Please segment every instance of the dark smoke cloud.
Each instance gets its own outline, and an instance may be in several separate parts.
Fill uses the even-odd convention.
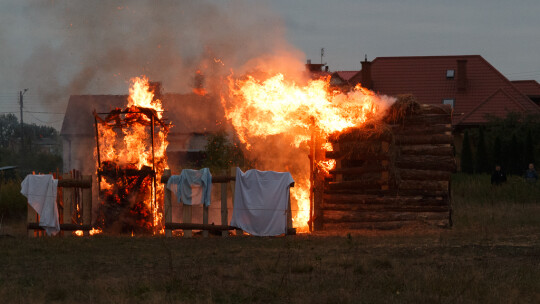
[[[300,69],[303,55],[285,41],[285,31],[282,20],[261,2],[246,1],[161,1],[139,0],[129,1],[16,1],[2,6],[14,16],[1,22],[0,37],[0,58],[2,62],[14,62],[21,67],[18,75],[0,74],[2,78],[9,77],[12,83],[15,76],[17,88],[29,87],[44,107],[65,105],[71,94],[126,94],[130,77],[146,74],[152,81],[161,81],[166,92],[187,92],[193,84],[193,78],[197,70],[201,70],[211,91],[220,90],[224,77],[232,72],[241,73],[265,64],[273,68]],[[291,65],[291,57],[297,62]]]

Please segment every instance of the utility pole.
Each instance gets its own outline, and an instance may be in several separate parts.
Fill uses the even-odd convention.
[[[29,89],[24,89],[24,91],[20,91],[20,96],[19,94],[20,100],[19,99],[20,105],[20,115],[21,141],[21,152],[25,153],[24,144],[24,132],[23,112],[23,96],[28,90]]]

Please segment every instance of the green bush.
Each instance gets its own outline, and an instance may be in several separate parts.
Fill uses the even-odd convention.
[[[25,216],[27,209],[26,210],[27,202],[26,198],[20,193],[21,187],[21,181],[17,179],[18,180],[12,180],[0,183],[0,217],[9,218],[22,218]]]

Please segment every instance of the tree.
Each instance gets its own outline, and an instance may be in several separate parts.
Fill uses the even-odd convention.
[[[471,174],[474,172],[473,157],[470,144],[468,131],[465,131],[463,141],[461,155],[461,171],[465,173]]]
[[[486,147],[483,128],[481,127],[479,130],[479,137],[477,146],[476,161],[476,173],[489,173],[490,171],[490,165],[488,151],[487,153]]]
[[[205,158],[202,163],[202,167],[207,167],[214,172],[221,172],[228,169],[233,166],[243,166],[245,162],[243,153],[239,145],[230,141],[225,131],[221,130],[214,134],[207,135],[207,143],[204,150]]]

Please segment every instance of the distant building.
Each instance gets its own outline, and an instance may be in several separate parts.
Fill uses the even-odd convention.
[[[173,125],[168,135],[169,144],[167,149],[168,163],[174,172],[180,166],[202,160],[202,152],[206,144],[206,135],[223,129],[227,130],[224,120],[224,112],[219,100],[206,96],[201,96],[194,94],[163,94],[164,119],[170,121]],[[69,100],[60,135],[63,142],[63,167],[65,172],[75,169],[80,170],[84,174],[95,174],[96,161],[94,155],[96,143],[93,111],[100,113],[107,113],[116,108],[125,108],[127,101],[128,95],[72,95]]]
[[[348,88],[360,83],[364,87],[368,88],[378,93],[388,95],[413,94],[421,103],[430,104],[450,104],[454,110],[452,125],[458,128],[480,125],[487,122],[486,115],[504,117],[508,112],[540,113],[540,86],[535,80],[521,81],[510,81],[480,55],[465,55],[463,56],[423,56],[401,57],[378,57],[371,61],[363,61],[361,71],[340,71],[332,73],[331,80],[332,85]]]

